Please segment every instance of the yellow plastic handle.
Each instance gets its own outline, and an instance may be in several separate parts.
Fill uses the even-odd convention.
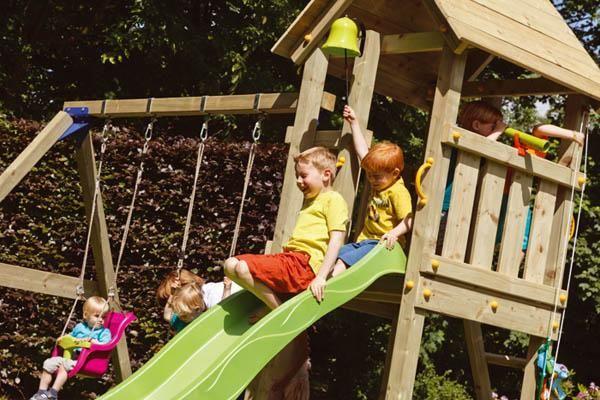
[[[419,206],[423,206],[427,204],[428,198],[426,194],[423,191],[421,182],[423,174],[434,164],[434,158],[430,157],[426,159],[425,163],[420,166],[416,174],[415,183],[415,187],[419,200],[418,202]]]

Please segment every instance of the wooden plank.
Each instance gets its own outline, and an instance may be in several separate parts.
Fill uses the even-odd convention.
[[[19,155],[0,175],[0,203],[2,201],[37,163],[71,125],[73,120],[67,113],[60,111],[53,118]]]
[[[536,398],[536,386],[537,376],[536,369],[537,352],[540,346],[544,343],[545,339],[540,337],[530,336],[527,354],[525,361],[524,372],[520,400],[530,400]]]
[[[515,301],[546,307],[553,307],[555,298],[555,290],[551,287],[538,283],[531,282],[520,278],[510,276],[493,271],[481,265],[464,263],[443,257],[426,254],[420,271],[428,276],[445,281],[452,281],[457,282],[462,285],[467,285],[491,292],[496,292]],[[440,263],[436,271],[431,264],[431,260],[436,260]],[[566,294],[565,290],[559,293]],[[559,309],[564,308],[563,306],[559,305]]]
[[[528,305],[522,303],[497,294],[466,286],[458,286],[449,283],[422,277],[419,283],[416,300],[416,306],[425,310],[474,321],[506,329],[520,331],[535,336],[544,337],[548,331],[548,326],[553,315],[556,321],[560,321],[560,313],[553,313],[551,307],[545,308]],[[423,297],[423,289],[429,289],[432,293],[428,300]],[[490,305],[491,301],[497,301],[498,307],[494,313]],[[555,332],[552,337],[557,337]]]
[[[432,23],[430,18],[425,10],[421,0],[402,0],[402,12],[398,12],[398,4],[385,0],[355,0],[352,4],[349,10],[349,15],[356,17],[363,21],[368,28],[375,30],[383,34],[390,34],[402,32],[418,32],[432,30]],[[410,15],[410,18],[405,17]]]
[[[364,50],[362,55],[355,59],[353,70],[354,77],[350,90],[348,102],[353,108],[363,132],[367,132],[367,126],[369,118],[380,51],[380,35],[376,32],[368,30],[366,34]],[[342,128],[341,147],[338,157],[344,157],[346,162],[339,170],[332,188],[342,195],[348,204],[349,216],[353,215],[354,202],[358,188],[360,172],[360,162],[355,151],[349,122],[344,121]],[[365,134],[365,140],[369,146],[372,138]],[[347,236],[351,232],[348,228]]]
[[[524,1],[508,3],[502,0],[472,0],[475,2],[519,23],[527,28],[535,30],[543,34],[553,40],[558,40],[565,44],[578,50],[583,47],[578,39],[559,13],[548,12],[549,10],[541,10]],[[551,4],[550,7],[554,8]]]
[[[499,221],[503,190],[507,171],[506,167],[490,160],[485,163],[482,171],[483,179],[482,179],[478,205],[475,217],[473,228],[471,251],[469,263],[474,266],[490,270],[492,265],[495,246],[495,239]]]
[[[463,261],[465,256],[469,235],[470,225],[480,165],[480,157],[466,152],[459,152],[457,159],[452,190],[450,206],[447,219],[446,232],[445,230],[442,252],[442,256],[459,261]]]
[[[102,196],[99,192],[96,202],[91,234],[91,244],[98,287],[101,296],[108,297],[108,293],[115,281],[108,231],[105,218]],[[92,210],[93,195],[95,191],[95,178],[97,174],[93,144],[91,138],[91,134],[87,134],[78,149],[76,156],[86,213],[86,221],[89,221]],[[113,365],[118,380],[123,380],[132,374],[125,334],[123,336],[112,355]],[[119,301],[118,291],[115,295],[115,301]]]
[[[512,368],[517,369],[524,369],[525,365],[527,364],[527,360],[524,358],[506,355],[490,353],[486,353],[485,356],[487,363],[494,365]],[[533,398],[532,396],[527,399]]]
[[[406,280],[411,280],[418,285],[420,280],[419,268],[422,262],[422,251],[428,251],[432,253],[435,249],[444,189],[444,182],[448,173],[449,159],[449,151],[443,151],[441,142],[446,124],[455,124],[458,111],[466,58],[466,55],[455,55],[450,47],[445,47],[442,52],[437,84],[434,99],[425,154],[425,159],[432,157],[436,162],[423,179],[422,186],[431,199],[424,207],[416,211],[410,253],[407,266]],[[387,386],[385,399],[411,399],[412,395],[424,320],[424,313],[415,308],[418,292],[416,287],[401,296],[401,304],[390,366],[390,379]]]
[[[576,48],[567,45],[553,37],[549,37],[504,15],[482,5],[470,0],[458,2],[451,0],[436,0],[437,4],[441,5],[448,15],[478,30],[484,30],[498,39],[510,44],[513,48],[521,50],[531,55],[545,60],[582,77],[587,77],[596,82],[600,80],[600,71],[592,59],[582,47]],[[524,62],[528,62],[527,58]]]
[[[95,117],[112,118],[132,117],[197,116],[212,114],[254,114],[263,113],[272,114],[295,113],[297,109],[298,99],[298,93],[263,93],[258,94],[215,96],[127,99],[76,101],[65,102],[62,108],[73,107],[88,107],[90,115]],[[334,111],[336,95],[323,91],[320,106],[327,111]]]
[[[271,52],[286,58],[290,57],[291,52],[304,42],[303,36],[307,33],[312,23],[321,16],[329,4],[329,0],[310,0],[309,2],[281,36],[273,46]]]
[[[532,222],[527,254],[525,262],[524,279],[537,283],[543,283],[545,271],[550,244],[550,237],[552,229],[552,225],[558,186],[554,183],[542,180],[536,195],[533,211]]]
[[[438,29],[442,33],[445,40],[445,44],[451,49],[458,54],[462,54],[462,51],[457,52],[456,50],[460,48],[461,42],[454,32],[450,29],[448,24],[442,13],[437,5],[435,0],[422,0],[425,8],[433,20],[435,25]]]
[[[568,88],[562,85],[544,78],[534,78],[530,79],[498,80],[471,82],[466,82],[464,86],[463,98],[493,97],[508,97],[531,96],[536,96],[574,93],[573,89]]]
[[[469,82],[474,82],[490,63],[494,60],[495,56],[487,53],[478,49],[471,49],[469,52],[469,56],[465,73],[465,86]],[[463,98],[465,95],[463,92]]]
[[[304,33],[311,36],[311,40],[308,42],[303,42],[293,50],[290,57],[293,62],[298,65],[302,64],[321,43],[322,39],[324,38],[332,24],[336,19],[342,16],[353,0],[336,0],[331,2],[329,7],[318,19],[311,21],[314,24]]]
[[[572,217],[574,206],[570,199],[571,191],[565,188],[561,188],[557,194],[556,209],[553,219],[548,259],[545,275],[544,283],[548,284],[555,287],[562,287],[563,274],[566,257],[567,247],[564,242],[570,230],[570,221]],[[580,130],[588,124],[588,116],[587,112],[588,108],[587,102],[583,96],[568,96],[565,106],[565,125],[566,129]],[[579,171],[582,160],[582,147],[573,142],[569,142],[563,141],[559,150],[559,158],[560,162],[566,164],[574,171]]]
[[[381,55],[429,52],[441,51],[445,42],[443,36],[440,32],[434,32],[401,33],[401,34],[386,35],[382,38],[381,49]]]
[[[390,367],[393,351],[394,339],[396,335],[396,329],[398,322],[398,312],[396,312],[392,320],[391,325],[391,329],[388,341],[385,364],[384,365],[384,370],[382,374],[381,383],[380,387],[378,400],[384,400],[388,383],[390,379]]]
[[[358,299],[353,299],[343,305],[342,308],[358,312],[375,316],[392,320],[398,313],[398,305],[390,303],[381,303],[369,301],[365,301]]]
[[[280,252],[283,244],[290,236],[296,221],[297,212],[301,207],[303,199],[302,194],[296,187],[295,178],[295,167],[294,156],[307,149],[313,145],[319,116],[320,106],[327,70],[327,59],[321,50],[316,50],[305,64],[300,91],[297,110],[294,123],[293,132],[290,139],[290,144],[279,208],[274,233],[272,252]]]
[[[355,298],[357,299],[367,301],[382,303],[392,303],[399,304],[403,295],[404,280],[402,276],[385,276],[380,278],[372,284]]]
[[[507,202],[502,239],[500,246],[498,265],[498,271],[513,277],[518,276],[523,251],[522,246],[526,224],[533,180],[532,176],[515,170],[513,176],[513,180],[511,184]]]
[[[72,299],[77,298],[76,291],[79,282],[79,278],[43,271],[2,263],[0,263],[0,285],[6,287]],[[98,286],[95,281],[84,280],[84,296],[87,297],[98,294]]]
[[[502,40],[491,34],[486,30],[477,29],[466,23],[450,17],[448,19],[453,28],[463,39],[472,45],[511,62],[516,65],[531,71],[539,73],[543,76],[580,93],[583,93],[595,99],[600,100],[600,86],[589,77],[580,75],[562,67],[554,62],[530,53]]]
[[[465,258],[468,243],[476,189],[478,180],[481,157],[465,152],[459,152],[456,163],[455,171],[452,188],[451,198],[443,244],[442,256],[461,263]],[[491,393],[491,387],[487,365],[484,356],[485,352],[483,338],[480,326],[470,321],[464,321],[465,339],[473,377],[475,395],[478,400],[489,400]]]
[[[517,149],[499,142],[492,141],[480,135],[455,126],[449,128],[442,142],[459,149],[468,151],[517,170],[535,176],[557,183],[562,186],[570,188],[574,178],[576,183],[578,178],[584,176],[579,172],[574,172],[569,168],[551,161],[529,154],[522,156],[519,155]],[[454,139],[453,134],[455,131],[461,135],[458,140]],[[580,189],[576,184],[576,189]]]

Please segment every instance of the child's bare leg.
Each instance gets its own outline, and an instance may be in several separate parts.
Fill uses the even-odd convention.
[[[243,261],[239,261],[236,266],[237,283],[250,291],[262,301],[271,309],[278,307],[282,302],[272,290],[261,282],[257,280],[255,280],[250,272],[247,264]]]
[[[62,365],[58,367],[57,372],[56,378],[52,387],[53,389],[57,391],[57,392],[61,390],[68,377],[68,373]]]
[[[45,370],[43,370],[42,375],[40,379],[39,390],[48,390],[50,384],[52,380],[52,375],[48,372]]]
[[[331,277],[334,277],[345,271],[347,269],[345,263],[340,259],[338,259],[335,264],[333,269],[331,273]]]

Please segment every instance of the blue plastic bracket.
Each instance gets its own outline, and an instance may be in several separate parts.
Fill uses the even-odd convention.
[[[73,124],[63,133],[59,140],[63,140],[74,134],[79,137],[88,131],[90,124],[89,107],[68,107],[63,110],[71,116],[73,120]]]

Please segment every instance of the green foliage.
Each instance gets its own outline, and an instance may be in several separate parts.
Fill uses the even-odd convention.
[[[450,378],[451,371],[447,371],[441,375],[437,374],[434,367],[430,364],[425,367],[423,371],[418,374],[414,389],[413,398],[433,400],[471,400],[472,398],[467,392],[463,384],[455,381]]]

